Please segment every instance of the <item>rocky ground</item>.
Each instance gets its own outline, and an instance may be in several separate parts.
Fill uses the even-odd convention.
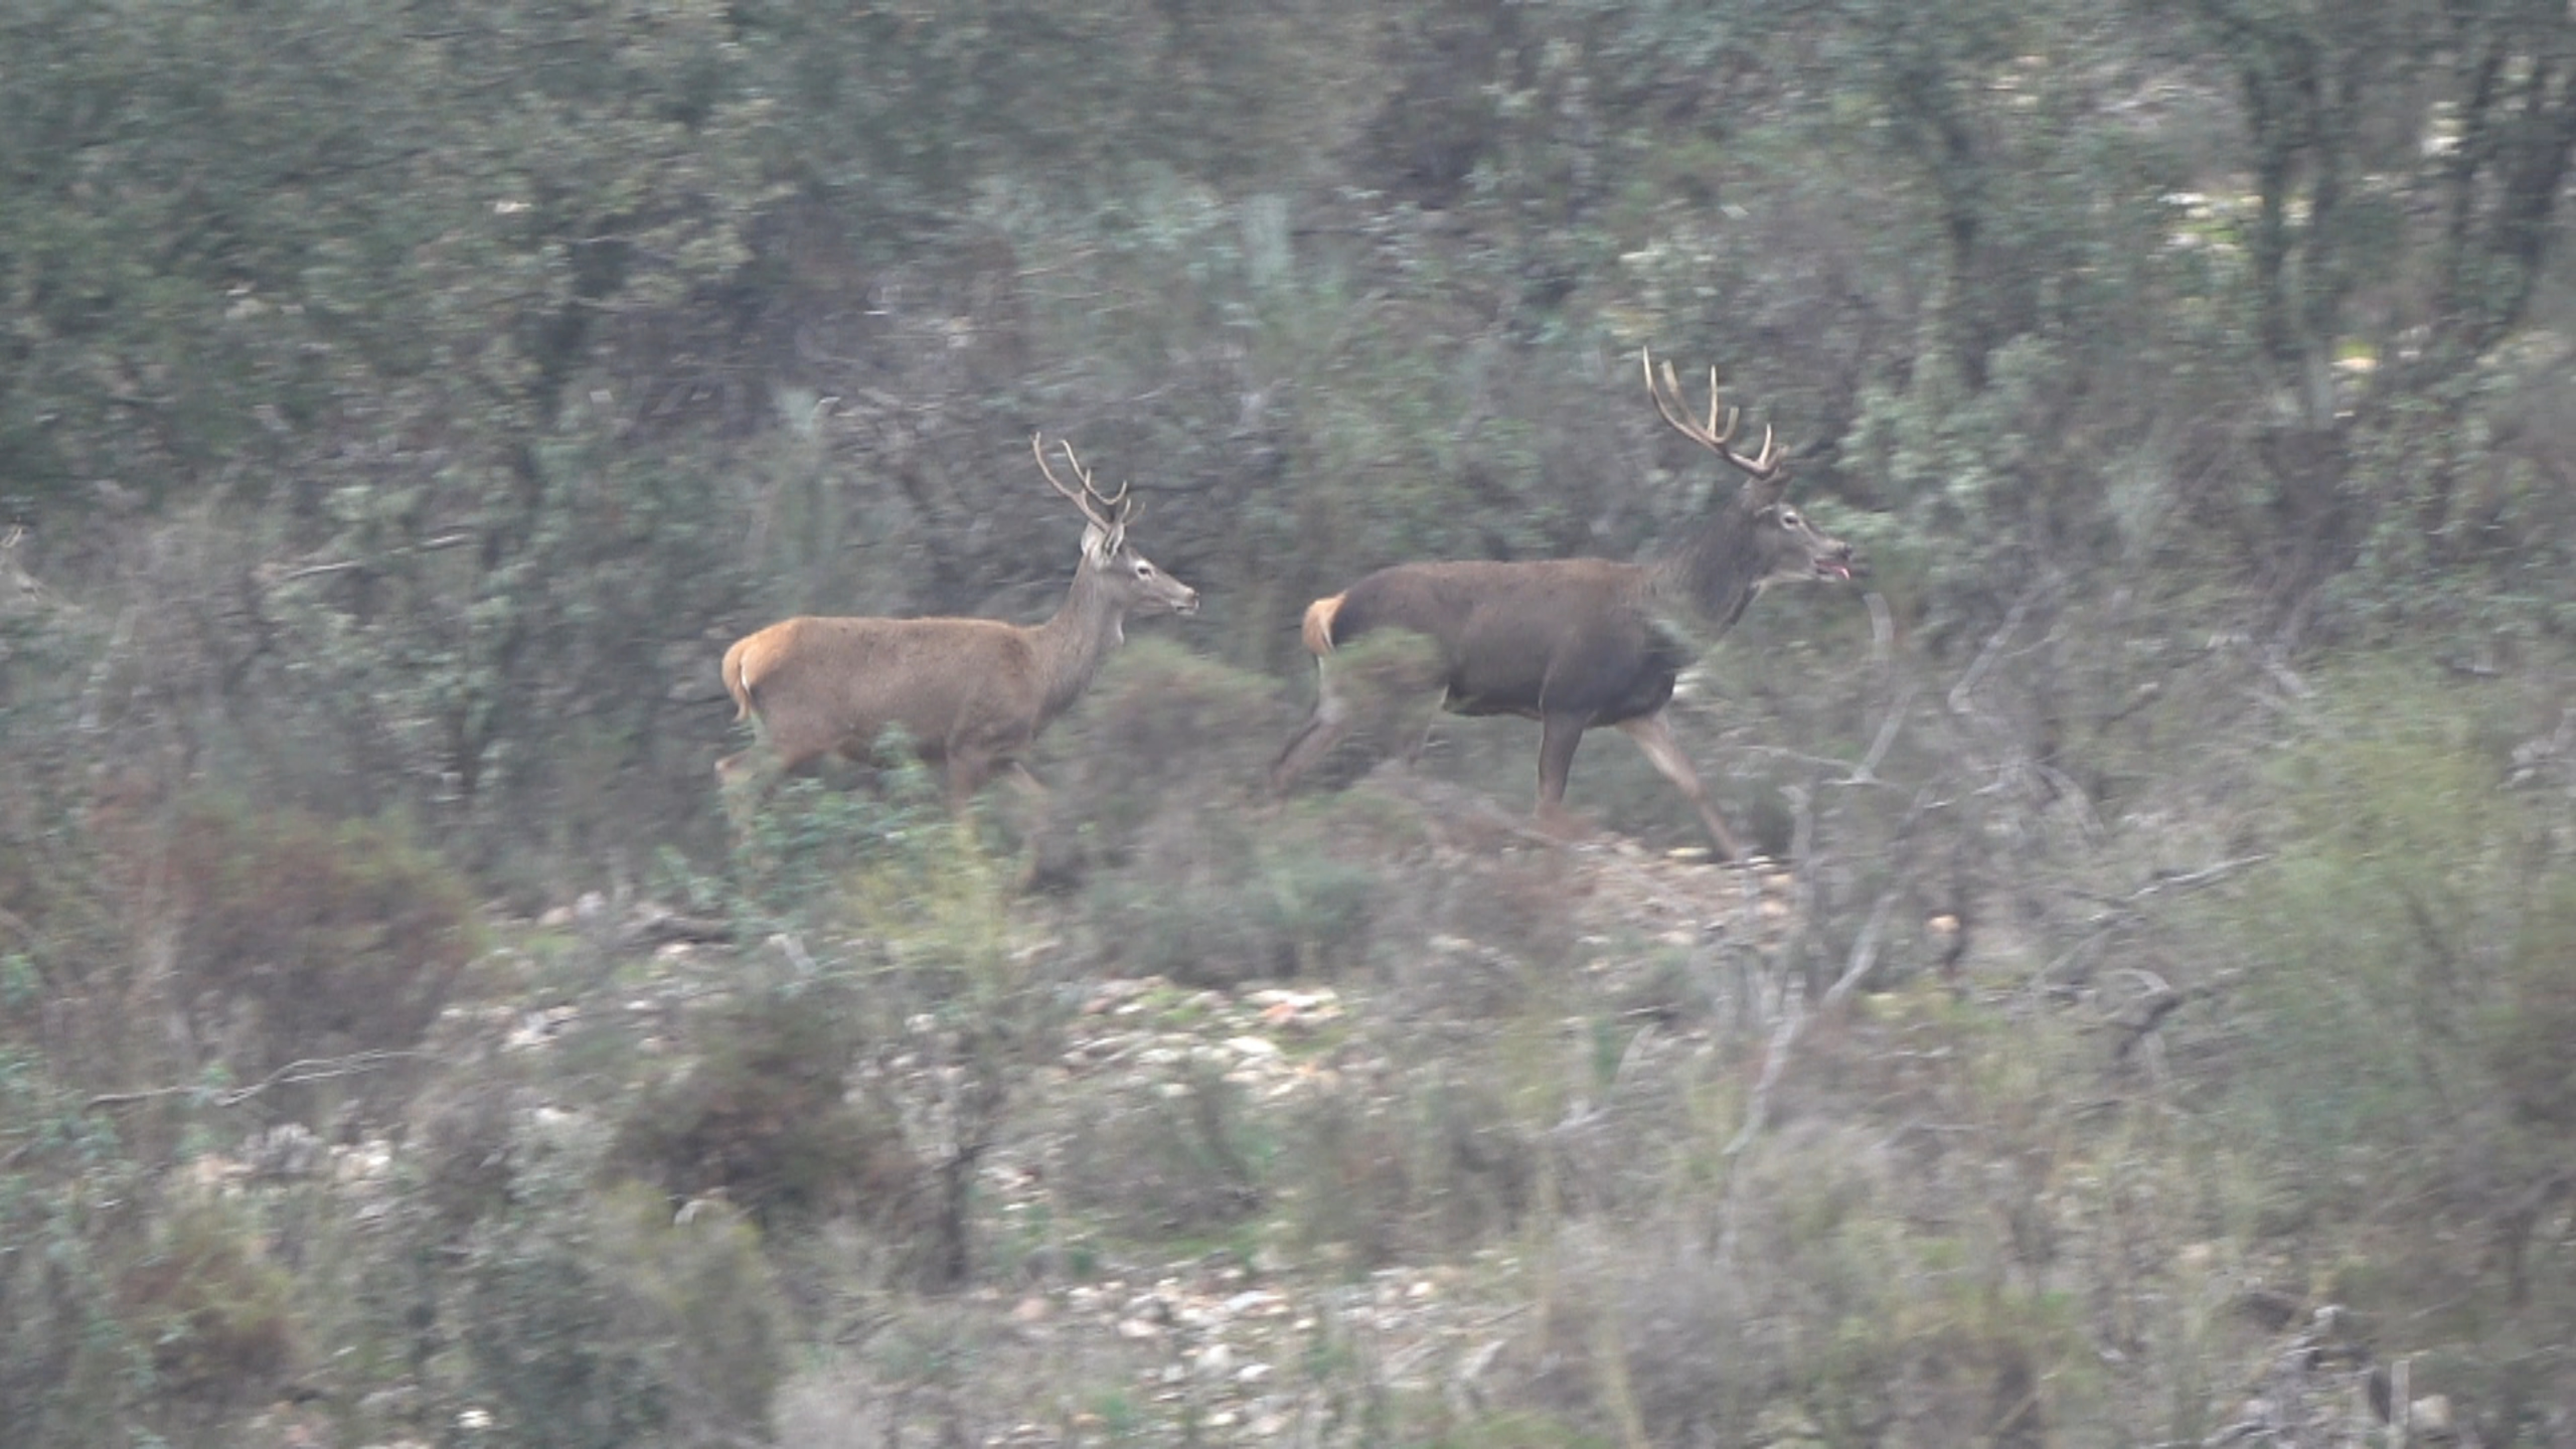
[[[1303,1445],[1346,1441],[1389,1401],[1439,1405],[1465,1423],[1492,1411],[1537,1307],[1526,1267],[1500,1250],[1364,1271],[1330,1245],[1302,1244],[1260,1220],[1215,1242],[1152,1243],[1098,1232],[1064,1201],[1061,1132],[1042,1127],[1002,1142],[980,1160],[979,1235],[987,1244],[1045,1244],[1017,1274],[997,1263],[938,1309],[975,1366],[944,1379],[891,1377],[864,1340],[808,1364],[778,1397],[779,1442],[818,1449],[903,1442],[973,1424],[986,1444],[1225,1443]],[[1095,979],[1063,1028],[1057,1059],[1025,1090],[1041,1123],[1122,1099],[1187,1096],[1214,1076],[1257,1113],[1339,1093],[1363,1100],[1395,1078],[1375,981],[1354,979],[1193,988],[1156,977]],[[1713,867],[1694,852],[1654,853],[1623,840],[1576,846],[1511,841],[1501,851],[1562,850],[1586,997],[1614,1002],[1650,992],[1636,943],[1741,967],[1718,989],[1753,995],[1788,985],[1772,967],[1800,928],[1800,880],[1777,864]],[[2240,1399],[2211,1443],[2355,1443],[2374,1388],[2385,1405],[2393,1385],[2334,1313],[2258,1293],[2247,1312],[2271,1311],[2274,1351],[2248,1367]],[[614,912],[596,900],[545,923],[548,930],[587,928],[611,952],[660,962],[648,984],[623,971],[613,998],[532,1010],[486,1007],[473,1026],[507,1053],[549,1052],[586,1013],[624,1012],[647,1052],[666,1050],[665,1025],[703,983],[717,925],[647,905]],[[190,1171],[209,1193],[253,1193],[292,1183],[328,1183],[361,1218],[387,1211],[400,1179],[400,1144],[378,1135],[328,1146],[302,1127],[283,1126],[196,1161]],[[1765,1035],[1703,1011],[1673,1030],[1636,1032],[1631,1052],[1765,1051]],[[275,1443],[331,1447],[328,1415],[310,1405],[281,1405],[264,1421]],[[1817,1428],[1791,1413],[1765,1420],[1749,1443],[1822,1444]],[[481,1441],[490,1417],[423,1436],[374,1440],[379,1449]],[[1444,934],[1427,949],[1470,968],[1498,944]],[[2429,1399],[2416,1407],[2422,1429],[2438,1434],[2449,1406]],[[1494,845],[1458,849],[1457,869]]]

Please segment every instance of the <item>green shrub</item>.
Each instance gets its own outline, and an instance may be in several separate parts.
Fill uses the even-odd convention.
[[[415,1047],[436,1019],[479,949],[473,897],[465,880],[393,825],[374,821],[333,821],[292,808],[267,810],[239,797],[204,795],[181,802],[169,831],[166,858],[180,1003],[195,1013],[201,1040],[215,1044],[223,1062],[239,1078],[258,1079],[292,1061]]]
[[[2532,1019],[2519,1008],[2566,978],[2554,946],[2566,941],[2576,890],[2551,834],[2550,804],[2506,790],[2496,724],[2455,706],[2433,682],[2390,671],[2338,682],[2321,729],[2282,758],[2271,782],[2281,839],[2274,859],[2221,908],[2246,956],[2251,1002],[2265,1014],[2253,1059],[2281,1146],[2325,1180],[2349,1173],[2352,1150],[2393,1171],[2418,1149],[2469,1145],[2460,1128],[2487,1119],[2506,1091],[2487,1068],[2528,1069],[2516,1041]],[[2542,1075],[2525,1082],[2538,1106],[2557,1092]]]
[[[1285,978],[1307,968],[1327,968],[1353,960],[1364,950],[1380,889],[1376,872],[1353,852],[1336,852],[1329,832],[1246,817],[1241,811],[1213,807],[1169,810],[1141,835],[1134,860],[1124,871],[1096,879],[1089,892],[1092,917],[1111,943],[1122,968],[1134,974],[1159,974],[1192,986],[1230,985],[1257,978]]]
[[[1285,736],[1272,682],[1159,639],[1138,638],[1113,656],[1084,698],[1048,737],[1038,771],[1049,787],[1038,849],[1051,879],[1082,870],[1116,869],[1134,862],[1155,825],[1173,810],[1240,800],[1258,788],[1270,753]]]
[[[698,885],[704,893],[722,897],[709,903],[731,911],[752,940],[780,930],[809,930],[838,911],[853,870],[918,853],[927,832],[944,832],[950,821],[934,782],[918,761],[907,758],[861,785],[809,776],[783,781],[751,816],[749,828],[734,839],[730,886]]]
[[[894,1125],[849,1097],[848,1082],[862,1044],[847,985],[822,984],[762,992],[718,1009],[692,1034],[687,1055],[637,1095],[617,1131],[617,1160],[677,1198],[719,1192],[763,1223],[806,1222],[864,1211],[879,1218],[905,1205],[917,1190],[916,1170]]]
[[[1299,1238],[1312,1245],[1340,1244],[1360,1263],[1374,1266],[1416,1251],[1454,1251],[1480,1246],[1520,1226],[1536,1200],[1544,1145],[1511,1111],[1500,1089],[1473,1074],[1434,1070],[1414,1074],[1401,1092],[1380,1100],[1362,1100],[1350,1094],[1318,1095],[1294,1105],[1282,1129],[1280,1181],[1293,1187],[1287,1203]]]
[[[2563,1140],[2576,1135],[2576,1005],[2576,887],[2563,880],[2530,905],[2491,995],[2476,1015],[2476,1036],[2484,1046],[2485,1064],[2519,1124]]]
[[[155,1228],[148,1248],[120,1277],[118,1299],[134,1339],[149,1344],[157,1391],[238,1404],[258,1401],[295,1360],[297,1334],[293,1310],[295,1285],[287,1269],[268,1258],[258,1223],[219,1201],[183,1204]]]
[[[2383,1352],[2443,1350],[2450,1367],[2435,1388],[2472,1398],[2535,1391],[2564,1398],[2566,1372],[2533,1368],[2532,1345],[2562,1341],[2576,1319],[2576,1282],[2550,1254],[2527,1252],[2566,1176],[2566,1140],[2576,1117],[2576,1076],[2566,1047],[2576,1023],[2576,876],[2565,796],[2511,785],[2513,743],[2534,727],[2511,692],[2464,694],[2454,682],[2394,667],[2327,679],[2307,736],[2284,752],[2267,783],[2276,840],[2274,859],[2208,912],[2244,980],[2222,1124],[2226,1140],[2269,1167],[2267,1228],[2308,1261],[2339,1300],[2397,1323]]]
[[[1129,1236],[1146,1241],[1158,1235],[1197,1233],[1241,1220],[1264,1205],[1267,1175],[1277,1151],[1274,1127],[1248,1105],[1244,1091],[1214,1070],[1200,1066],[1168,1093],[1160,1082],[1144,1083],[1105,1102],[1086,1102],[1071,1124],[1063,1162],[1063,1191],[1069,1206],[1107,1214]]]
[[[630,1446],[720,1445],[766,1438],[770,1402],[785,1363],[784,1314],[776,1285],[749,1222],[715,1202],[675,1218],[662,1194],[634,1187],[604,1192],[535,1191],[508,1219],[488,1224],[467,1243],[455,1308],[469,1373],[452,1391],[458,1402],[486,1410],[506,1442],[550,1449],[626,1449]]]

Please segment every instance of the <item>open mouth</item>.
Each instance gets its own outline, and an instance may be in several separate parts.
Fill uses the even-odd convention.
[[[1820,560],[1815,565],[1816,572],[1819,577],[1839,581],[1849,581],[1855,577],[1854,567],[1849,560]]]

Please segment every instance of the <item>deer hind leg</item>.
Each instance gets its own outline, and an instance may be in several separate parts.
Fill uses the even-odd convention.
[[[1695,807],[1724,860],[1741,860],[1744,852],[1707,797],[1705,789],[1691,761],[1672,732],[1668,719],[1660,712],[1622,722],[1617,727],[1635,741],[1647,758]]]
[[[1430,747],[1453,700],[1450,692],[1445,689],[1422,712],[1421,728],[1417,731],[1404,730],[1411,742],[1399,757],[1402,765],[1409,770],[1417,768]],[[1398,729],[1404,729],[1406,723],[1399,716]]]
[[[786,771],[785,762],[773,744],[763,737],[748,748],[720,759],[716,765],[720,801],[737,836],[747,833],[760,807]]]
[[[1336,691],[1329,665],[1318,659],[1318,699],[1313,713],[1286,745],[1270,771],[1270,790],[1275,795],[1283,795],[1300,776],[1331,750],[1350,726],[1350,706]]]

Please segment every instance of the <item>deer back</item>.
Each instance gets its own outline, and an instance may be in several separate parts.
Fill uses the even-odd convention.
[[[742,641],[727,655],[728,687],[747,710],[758,714],[771,744],[791,767],[834,751],[859,755],[873,747],[890,727],[900,727],[927,759],[941,758],[952,740],[1035,733],[1043,689],[1033,631],[991,620],[800,617],[775,624]]]
[[[1377,629],[1398,628],[1428,636],[1438,644],[1450,708],[1459,713],[1534,715],[1551,708],[1618,718],[1659,707],[1689,655],[1649,611],[1647,569],[1602,558],[1513,562],[1455,561],[1397,565],[1368,575],[1340,596],[1324,620],[1328,643],[1345,642]]]

